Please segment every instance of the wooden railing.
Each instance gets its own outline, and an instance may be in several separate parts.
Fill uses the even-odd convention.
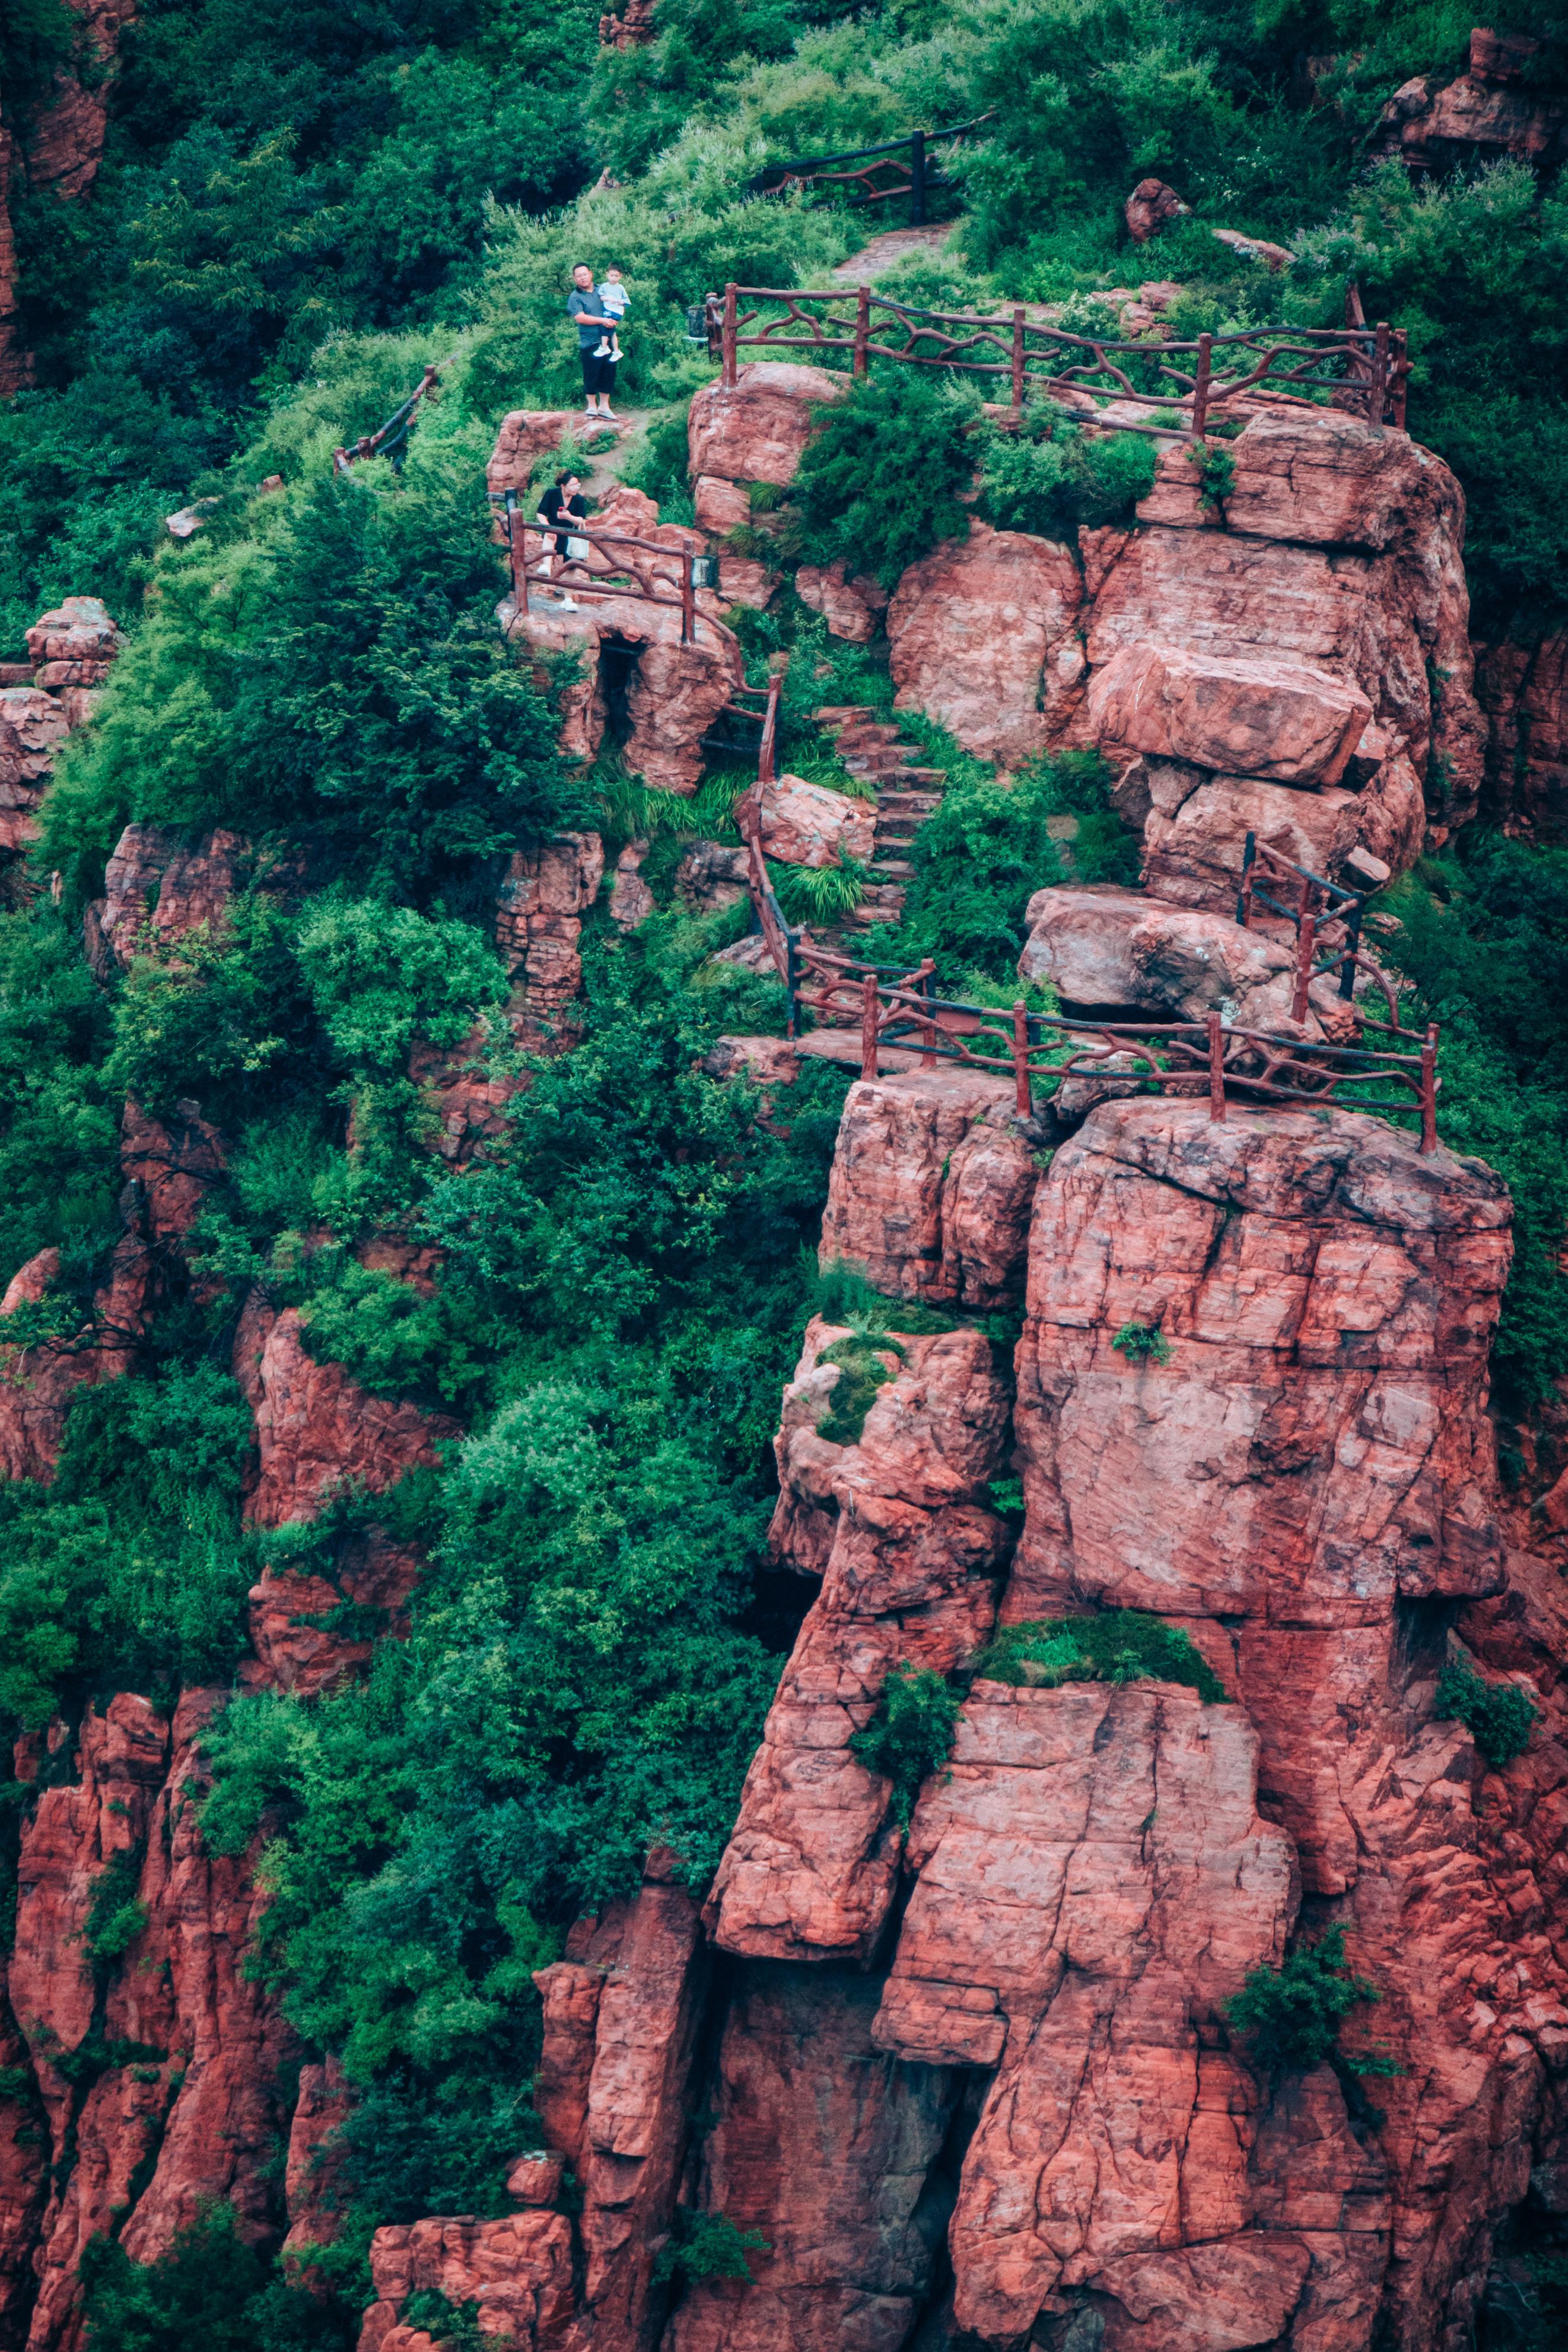
[[[1113,403],[1147,409],[1149,419],[1111,418],[1110,424],[1145,432],[1163,429],[1154,412],[1172,412],[1172,429],[1202,438],[1213,422],[1244,415],[1243,401],[1307,405],[1330,404],[1403,429],[1408,362],[1406,332],[1386,323],[1320,329],[1258,329],[1180,341],[1081,335],[1031,320],[1021,305],[997,318],[926,311],[878,294],[869,286],[818,291],[746,287],[730,282],[722,298],[709,298],[709,322],[727,386],[737,383],[740,351],[848,354],[854,377],[865,377],[873,360],[947,369],[1006,382],[1008,405],[1019,413],[1031,385],[1093,421],[1097,409]]]
[[[877,964],[828,949],[789,923],[769,882],[760,838],[759,794],[746,793],[736,807],[746,846],[754,920],[788,995],[788,1035],[797,1036],[803,1010],[829,1027],[859,1026],[862,1078],[877,1076],[881,1054],[890,1049],[914,1050],[925,1068],[946,1059],[1012,1076],[1018,1116],[1032,1117],[1034,1085],[1075,1076],[1130,1080],[1143,1092],[1207,1098],[1211,1122],[1225,1121],[1228,1099],[1320,1108],[1338,1100],[1346,1108],[1383,1116],[1418,1112],[1421,1154],[1436,1150],[1437,1024],[1415,1032],[1397,1024],[1392,991],[1388,1023],[1355,1013],[1364,1036],[1370,1030],[1390,1041],[1380,1046],[1313,1042],[1227,1025],[1217,1012],[1199,1023],[1098,1023],[1030,1011],[1021,999],[1007,1010],[938,998],[930,958],[915,966]],[[1370,1096],[1354,1092],[1370,1085],[1385,1090]]]
[[[406,455],[407,441],[419,404],[439,387],[440,373],[435,365],[427,365],[420,383],[376,433],[360,437],[353,445],[335,448],[333,471],[346,475],[355,463],[377,455],[387,457],[395,468],[400,467]]]
[[[1384,992],[1392,1023],[1396,1017],[1396,997],[1386,975],[1375,961],[1362,952],[1361,943],[1366,893],[1344,888],[1287,858],[1249,832],[1246,835],[1236,918],[1241,928],[1249,928],[1255,908],[1261,907],[1292,923],[1297,951],[1291,1019],[1299,1022],[1305,1018],[1312,981],[1338,973],[1338,993],[1346,1003],[1353,1000],[1357,971],[1366,973]],[[1286,896],[1276,898],[1265,884],[1272,883]]]
[[[523,520],[516,489],[505,492],[502,509],[514,601],[519,613],[526,612],[531,588],[563,592],[596,604],[601,598],[630,597],[680,613],[680,642],[692,644],[704,628],[734,662],[737,677],[743,666],[739,645],[731,629],[698,606],[696,591],[708,583],[696,569],[713,561],[682,543],[668,543],[601,529],[570,516],[557,528],[531,524]],[[589,552],[581,556],[553,552],[557,537],[584,545]],[[551,569],[544,569],[547,553]]]
[[[850,205],[875,204],[904,196],[911,197],[911,223],[925,223],[926,195],[932,188],[948,184],[940,164],[952,157],[967,134],[993,118],[989,113],[959,125],[931,131],[922,129],[882,145],[771,165],[754,176],[749,185],[755,194],[774,194],[807,188],[841,192]],[[946,148],[946,154],[933,156],[933,148]]]

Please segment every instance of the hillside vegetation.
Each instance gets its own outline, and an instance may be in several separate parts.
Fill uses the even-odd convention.
[[[371,1507],[350,1491],[315,1526],[258,1537],[239,1525],[248,1417],[229,1370],[235,1319],[252,1285],[304,1313],[308,1346],[371,1390],[455,1412],[465,1434],[372,1514],[431,1556],[408,1641],[382,1643],[364,1685],[318,1701],[245,1696],[216,1724],[207,1834],[230,1853],[267,1832],[265,1968],[311,2049],[337,2053],[354,2088],[346,2226],[323,2305],[257,2260],[219,2208],[150,2269],[100,2246],[90,2273],[96,2352],[226,2344],[272,2352],[353,2343],[376,2223],[503,2210],[502,2163],[529,2140],[538,2009],[531,1980],[577,1913],[625,1888],[655,1840],[695,1885],[713,1869],[789,1639],[765,1574],[774,1413],[813,1299],[810,1274],[844,1076],[815,1065],[792,1093],[787,1132],[758,1123],[756,1093],[702,1075],[718,1033],[782,1029],[775,984],[705,961],[742,925],[665,907],[631,938],[589,919],[584,1046],[536,1069],[486,1166],[449,1172],[407,1060],[416,1040],[515,1066],[487,920],[506,858],[565,825],[630,831],[625,779],[580,775],[558,755],[549,699],[502,646],[482,467],[506,409],[576,403],[576,344],[561,310],[571,263],[620,261],[634,299],[622,400],[658,413],[632,473],[659,496],[684,496],[683,404],[712,368],[686,338],[683,307],[727,280],[810,285],[861,242],[863,215],[747,193],[762,163],[988,112],[988,133],[958,164],[961,242],[887,281],[922,302],[1055,301],[1091,322],[1108,287],[1179,278],[1184,331],[1340,320],[1347,284],[1411,333],[1410,425],[1464,481],[1478,625],[1532,635],[1568,609],[1568,194],[1510,163],[1418,186],[1365,152],[1381,104],[1408,76],[1461,71],[1472,16],[1454,0],[972,0],[660,1],[652,47],[600,52],[597,0],[383,0],[376,6],[152,0],[124,40],[105,171],[83,204],[22,195],[21,292],[40,382],[0,413],[1,652],[61,593],[99,593],[131,633],[96,723],[62,759],[36,860],[61,894],[13,887],[0,923],[0,1276],[57,1246],[60,1296],[88,1300],[117,1240],[119,1114],[128,1094],[154,1117],[193,1097],[231,1146],[196,1244],[213,1282],[164,1311],[126,1381],[79,1398],[54,1486],[0,1488],[0,1707],[16,1730],[109,1691],[225,1680],[245,1645],[245,1594],[267,1562],[331,1575]],[[1561,1242],[1568,1206],[1568,853],[1464,835],[1394,894],[1410,1003],[1448,1023],[1445,1136],[1503,1169],[1520,1200],[1520,1255],[1497,1364],[1507,1410],[1524,1414],[1568,1367]],[[952,752],[953,793],[925,841],[902,940],[958,982],[1010,982],[1028,891],[1061,875],[1044,820],[1078,812],[1093,878],[1128,879],[1127,842],[1083,761],[1051,763],[1013,795]],[[80,957],[80,918],[125,824],[243,831],[257,858],[229,936],[99,984]],[[797,646],[787,721],[805,749],[808,694],[886,702],[888,680],[791,602],[747,630],[750,656]],[[993,477],[994,513],[1067,533],[1133,493],[1058,450],[1025,480]],[[862,454],[863,487],[891,565],[931,542],[946,473],[883,479]],[[405,463],[331,473],[331,449],[378,425],[434,361],[443,374]],[[0,64],[13,109],[35,103],[71,33],[57,0],[30,0]],[[1152,173],[1193,207],[1154,247],[1127,245],[1122,199]],[[428,1299],[353,1255],[389,1229],[444,1254]],[[1276,278],[1216,243],[1214,225],[1290,243],[1299,258]],[[215,500],[206,529],[176,548],[162,518],[196,497]],[[1551,33],[1525,5],[1492,21]]]

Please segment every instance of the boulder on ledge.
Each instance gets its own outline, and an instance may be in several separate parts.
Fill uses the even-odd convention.
[[[1279,783],[1307,786],[1336,783],[1373,716],[1371,703],[1358,688],[1320,668],[1275,659],[1228,657],[1149,644],[1123,647],[1093,676],[1087,708],[1093,738],[1102,744]]]
[[[771,782],[755,787],[744,796],[744,805],[758,812],[763,854],[782,863],[815,868],[841,866],[846,858],[868,864],[874,851],[875,805],[786,773]]]
[[[784,487],[791,482],[814,426],[813,410],[818,404],[844,398],[849,380],[811,365],[782,361],[760,361],[741,367],[734,387],[716,382],[701,387],[692,400],[688,419],[689,467],[692,477],[716,477],[732,482],[763,481]]]

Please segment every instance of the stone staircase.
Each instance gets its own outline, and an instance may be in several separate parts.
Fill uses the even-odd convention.
[[[874,781],[877,788],[877,816],[870,878],[860,906],[844,920],[843,929],[864,929],[880,923],[897,923],[903,909],[906,884],[915,870],[908,856],[920,828],[940,804],[946,771],[920,765],[919,747],[903,740],[898,724],[880,719],[870,706],[827,706],[814,713],[815,721],[851,773]]]

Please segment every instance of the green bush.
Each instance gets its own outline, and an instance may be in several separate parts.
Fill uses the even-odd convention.
[[[1309,2069],[1331,2059],[1354,2074],[1392,2076],[1404,2071],[1381,2053],[1348,2053],[1340,2049],[1337,2033],[1352,2008],[1382,2000],[1375,1982],[1354,1973],[1344,1961],[1344,1929],[1335,1925],[1314,1943],[1301,1946],[1277,1969],[1265,1962],[1250,1970],[1240,1991],[1228,1999],[1225,2012],[1233,2030],[1245,2042],[1249,2061],[1264,2073]]]
[[[994,434],[988,446],[981,475],[981,512],[997,529],[1030,532],[1074,544],[1078,525],[1097,526],[1123,519],[1153,487],[1155,472],[1155,443],[1136,431],[1115,431],[1094,436],[1041,408],[1026,408],[1023,427],[1016,436]]]
[[[851,1748],[868,1770],[890,1780],[894,1816],[902,1829],[907,1830],[923,1783],[948,1757],[963,1698],[933,1669],[915,1669],[906,1659],[889,1671],[873,1721],[851,1738]]]
[[[969,486],[980,453],[973,434],[977,404],[925,372],[890,366],[853,384],[844,398],[817,409],[817,430],[801,459],[791,491],[791,504],[804,524],[805,551],[815,563],[830,563],[842,557],[855,571],[874,573],[891,589],[905,568],[944,540],[967,537],[967,513],[957,499]]]
[[[213,2200],[176,2232],[168,2252],[149,2263],[137,2263],[117,2242],[100,2235],[89,2241],[80,2260],[87,2340],[91,2352],[187,2352],[199,2344],[205,2352],[347,2352],[352,2341],[351,2326],[335,2308],[285,2283],[240,2233],[232,2206]]]
[[[741,2230],[723,2213],[678,2208],[670,2238],[654,2257],[653,2274],[657,2280],[727,2278],[753,2283],[748,2258],[751,2253],[771,2252],[770,2244],[757,2229]]]
[[[106,1969],[120,1958],[146,1926],[150,1913],[137,1896],[144,1849],[135,1845],[112,1857],[94,1881],[88,1914],[82,1930],[83,1942],[96,1968]]]
[[[886,1361],[890,1355],[902,1360],[906,1351],[897,1340],[882,1335],[865,1338],[858,1334],[822,1349],[817,1362],[839,1367],[840,1376],[832,1390],[827,1412],[818,1425],[820,1434],[831,1444],[858,1444],[866,1417],[880,1388],[896,1376],[896,1370]]]
[[[1485,1681],[1465,1658],[1451,1659],[1439,1678],[1436,1696],[1436,1713],[1441,1717],[1460,1719],[1471,1732],[1479,1750],[1490,1765],[1501,1769],[1523,1752],[1541,1713],[1523,1690],[1512,1684],[1491,1685]]]
[[[768,862],[768,877],[786,919],[790,924],[831,925],[841,920],[860,903],[864,889],[867,867],[845,854],[835,866],[816,868]]]
[[[1001,1628],[975,1667],[977,1678],[1053,1687],[1066,1681],[1103,1680],[1121,1684],[1147,1677],[1193,1687],[1206,1703],[1224,1703],[1226,1689],[1186,1633],[1154,1615],[1125,1610],[1108,1610],[1092,1616],[1024,1622]]]
[[[1110,1345],[1124,1355],[1130,1363],[1150,1361],[1162,1367],[1172,1360],[1175,1350],[1160,1329],[1136,1321],[1129,1321],[1119,1328],[1113,1337]]]

